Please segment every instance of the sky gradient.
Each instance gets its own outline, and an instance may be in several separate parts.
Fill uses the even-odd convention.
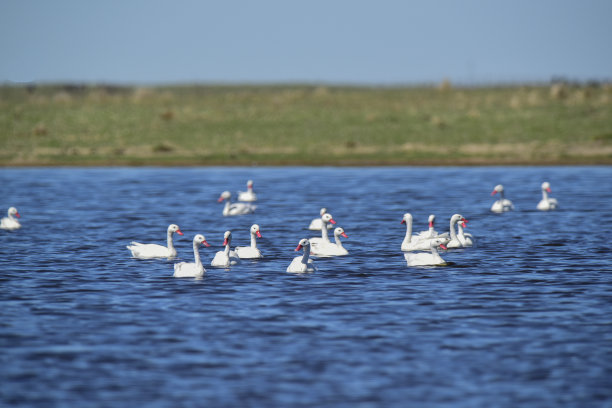
[[[0,82],[71,82],[137,84],[195,83],[308,83],[394,85],[435,83],[447,78],[454,83],[478,84],[540,82],[556,77],[582,81],[612,79],[612,0],[486,0],[378,1],[324,0],[198,1],[194,0],[152,1],[139,0],[92,2],[76,0],[1,0],[0,8]]]

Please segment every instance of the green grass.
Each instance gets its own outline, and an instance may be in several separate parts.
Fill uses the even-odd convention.
[[[563,97],[553,94],[549,86],[472,88],[369,88],[297,86],[196,86],[145,88],[115,87],[75,87],[46,85],[30,88],[15,86],[0,86],[0,165],[308,165],[513,164],[612,164],[612,90],[611,86],[565,87]]]

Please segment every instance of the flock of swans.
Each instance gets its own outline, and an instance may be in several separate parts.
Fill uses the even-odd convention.
[[[406,225],[406,234],[400,246],[408,266],[438,266],[447,264],[439,254],[438,249],[466,248],[474,246],[475,238],[469,233],[463,232],[468,220],[460,214],[454,214],[450,219],[449,232],[439,233],[435,230],[435,215],[429,215],[429,229],[413,235],[413,216],[409,213],[404,213],[401,223]],[[343,228],[338,226],[334,229],[336,222],[326,208],[321,208],[320,217],[314,218],[307,229],[321,232],[321,237],[304,238],[299,241],[296,251],[302,250],[303,254],[294,258],[287,268],[287,272],[301,273],[314,271],[317,269],[312,257],[327,257],[344,256],[350,254],[342,244],[340,237],[348,238]],[[216,267],[228,268],[239,263],[241,259],[253,259],[262,258],[261,252],[257,246],[257,239],[262,237],[259,225],[253,224],[250,229],[250,246],[239,246],[231,249],[232,232],[227,230],[224,234],[223,250],[216,253],[211,262],[211,266]],[[173,243],[173,234],[183,235],[178,225],[170,224],[167,229],[167,246],[156,244],[145,244],[134,241],[127,246],[133,257],[139,259],[174,258],[178,255]],[[252,203],[258,200],[253,188],[253,181],[249,180],[247,184],[247,190],[238,194],[238,202],[231,203],[231,193],[225,190],[217,201],[226,203],[222,211],[223,216],[233,216],[253,213],[257,207]],[[182,262],[174,264],[174,277],[201,278],[206,271],[199,253],[200,246],[210,247],[203,234],[197,234],[193,239],[194,262]],[[513,202],[504,197],[504,187],[500,184],[495,187],[491,195],[499,194],[499,198],[492,204],[491,211],[498,213],[514,210]],[[558,208],[558,201],[548,195],[551,191],[550,184],[546,182],[541,184],[542,198],[536,208],[542,211],[554,210]],[[18,220],[21,216],[15,207],[9,207],[7,217],[0,219],[0,229],[13,231],[22,227]],[[330,241],[328,233],[333,228],[334,243]]]

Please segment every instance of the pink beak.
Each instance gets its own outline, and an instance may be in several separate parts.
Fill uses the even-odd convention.
[[[223,246],[226,246],[228,243],[227,239],[224,239]]]
[[[466,224],[465,219],[462,223],[462,227],[466,228]]]
[[[550,193],[551,193],[551,188],[549,187],[545,189],[547,190],[546,191]]]
[[[296,247],[295,251],[298,251],[302,249],[303,248],[301,244],[300,244]]]
[[[345,234],[347,233],[342,233],[341,236],[345,237],[343,238],[347,238],[349,237]]]
[[[492,197],[494,195],[498,192],[495,190],[493,190],[491,194]]]
[[[440,247],[445,250],[449,249],[443,244],[440,244]]]
[[[17,212],[15,213],[16,217],[20,218],[21,217],[19,213]]]
[[[405,222],[405,219],[402,219],[401,224],[405,224],[406,220]]]
[[[221,202],[225,199],[222,197],[223,196],[219,197],[218,202]]]
[[[256,235],[258,238],[262,238],[262,236],[260,232],[258,231],[257,230]]]
[[[177,233],[178,234],[182,236],[183,234],[184,236],[183,232],[180,231],[180,229],[176,231]]]
[[[336,221],[332,219],[330,219],[330,223],[332,224],[336,224]]]
[[[209,242],[208,244],[207,241],[203,241],[202,244],[207,247],[211,247],[210,246]]]
[[[434,226],[434,222],[429,222],[429,228],[433,228]]]

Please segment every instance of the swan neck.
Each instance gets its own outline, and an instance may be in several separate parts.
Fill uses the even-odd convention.
[[[548,192],[544,189],[542,189],[542,194],[543,200],[547,201],[548,199]]]
[[[310,246],[306,246],[308,247],[304,247],[303,256],[301,261],[302,263],[307,265],[310,254]]]
[[[334,236],[335,240],[335,244],[340,248],[344,248],[343,247],[342,243],[338,235],[336,235]]]
[[[255,233],[251,233],[250,240],[250,244],[251,248],[255,249],[256,247],[256,235]]]
[[[412,230],[412,221],[411,219],[405,221],[406,225],[406,234],[403,241],[403,245],[407,245],[411,242]]]
[[[450,225],[450,231],[451,240],[457,239],[457,234],[455,230],[455,224],[457,224],[457,221],[451,220]]]
[[[198,267],[198,268],[203,267],[202,264],[198,248],[199,248],[199,245],[197,243],[193,243],[194,256],[195,262]]]
[[[324,242],[330,242],[328,235],[327,227],[327,223],[322,219],[321,237]]]
[[[230,204],[230,199],[226,199],[228,200],[225,200],[225,203],[223,211],[225,213],[229,213],[231,202]]]
[[[167,234],[167,246],[170,250],[174,249],[173,242],[173,233],[170,231],[168,231]]]

